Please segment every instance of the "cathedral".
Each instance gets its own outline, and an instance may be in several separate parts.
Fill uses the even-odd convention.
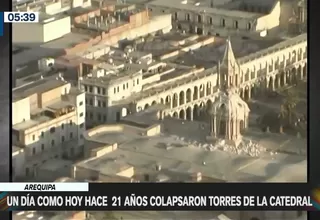
[[[222,61],[218,65],[218,84],[219,90],[218,95],[215,101],[212,105],[209,110],[210,120],[210,135],[206,138],[211,141],[214,140],[224,139],[227,144],[238,145],[241,143],[242,138],[242,134],[248,126],[248,122],[249,114],[250,110],[246,102],[242,100],[238,93],[237,88],[240,82],[240,67],[235,58],[232,48],[230,40],[228,38]]]

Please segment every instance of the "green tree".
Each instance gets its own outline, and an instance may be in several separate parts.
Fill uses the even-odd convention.
[[[299,100],[296,94],[287,90],[284,94],[284,98],[281,106],[282,110],[280,111],[282,111],[281,115],[284,114],[285,114],[283,118],[284,119],[286,118],[289,125],[291,126],[293,123],[294,116],[296,115],[296,107]]]

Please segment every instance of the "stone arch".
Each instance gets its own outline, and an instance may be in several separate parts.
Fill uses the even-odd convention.
[[[240,125],[239,123],[240,129],[240,134],[243,134],[245,129],[245,124],[243,120],[240,120]]]
[[[280,88],[280,74],[277,74],[275,77],[275,88],[278,89]]]
[[[290,71],[291,76],[292,78],[293,84],[296,84],[298,81],[298,76],[297,72],[295,68],[292,68]]]
[[[179,94],[179,105],[182,105],[186,103],[184,103],[185,101],[185,96],[184,91],[181,91]]]
[[[184,120],[186,115],[185,114],[185,110],[181,109],[183,110],[180,110],[179,114],[179,118]]]
[[[193,100],[197,100],[199,97],[199,90],[197,86],[194,87]]]
[[[247,85],[247,87],[245,87],[244,92],[244,100],[247,101],[250,99],[250,93],[249,95],[250,91],[250,89]]]
[[[178,118],[179,116],[177,112],[174,112],[173,115],[174,118]]]
[[[186,110],[186,119],[188,120],[192,120],[193,116],[192,118],[193,114],[192,116],[193,112],[192,114],[192,108],[190,107],[189,106]]]
[[[174,108],[178,106],[178,97],[177,93],[174,93],[173,98],[173,108]]]
[[[171,107],[171,97],[169,95],[166,97],[165,104]]]
[[[281,72],[280,75],[280,86],[283,87],[284,87],[286,83],[285,84],[286,80],[286,76],[285,72]]]
[[[162,104],[164,104],[164,99],[162,97],[160,100],[161,105]]]
[[[294,50],[292,52],[291,60],[292,64],[296,62],[297,52],[298,51]]]
[[[244,89],[242,88],[238,91],[240,91],[239,95],[243,100],[244,98]]]
[[[273,77],[270,77],[269,80],[268,87],[270,90],[274,90],[274,81]]]
[[[224,103],[220,105],[219,108],[219,112],[221,112],[221,114],[226,114],[227,110],[226,106]]]
[[[307,78],[307,64],[305,64],[303,68],[303,78]]]
[[[257,95],[258,86],[254,84],[253,84],[250,89],[251,91],[250,90],[251,97],[255,98]]]
[[[203,98],[205,96],[206,88],[205,84],[201,84],[200,87],[200,93],[199,91],[200,95],[200,98]]]
[[[186,91],[186,101],[187,103],[192,101],[192,92],[190,88]]]
[[[156,105],[158,103],[154,100],[151,105]]]
[[[208,99],[206,105],[207,112],[211,110],[213,103],[210,99]]]
[[[149,104],[145,104],[144,109],[148,109],[149,108]]]
[[[212,91],[212,86],[210,80],[208,83],[207,81],[206,91],[207,95],[211,95]]]
[[[193,112],[193,119],[196,120],[199,118],[199,113],[200,109],[198,105],[194,105]]]
[[[286,83],[286,84],[291,85],[292,83],[292,78],[290,73],[291,72],[287,70],[285,73]]]

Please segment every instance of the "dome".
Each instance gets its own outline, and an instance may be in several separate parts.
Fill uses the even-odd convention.
[[[232,91],[225,92],[219,91],[216,100],[212,105],[211,109],[209,111],[210,114],[216,115],[223,114],[223,112],[225,112],[223,116],[226,117],[238,119],[243,119],[247,117],[248,117],[250,110],[246,102],[241,99],[241,98],[236,92]]]

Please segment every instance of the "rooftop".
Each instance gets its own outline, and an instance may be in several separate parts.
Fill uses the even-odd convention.
[[[13,100],[19,100],[27,97],[36,93],[43,93],[51,90],[64,85],[68,84],[68,82],[60,80],[45,79],[41,79],[41,80],[36,81],[20,87],[13,89]]]
[[[114,136],[120,136],[121,143],[118,144],[118,149],[92,160],[95,160],[93,168],[88,162],[83,162],[81,166],[91,167],[91,169],[99,169],[106,166],[106,161],[115,161],[119,163],[127,164],[135,168],[135,173],[147,173],[155,171],[155,166],[160,164],[164,170],[181,173],[192,173],[201,172],[203,176],[216,179],[232,181],[275,182],[306,182],[306,177],[307,161],[305,156],[300,155],[280,153],[275,155],[271,155],[266,153],[258,157],[253,157],[245,155],[240,155],[220,150],[209,150],[209,144],[204,141],[207,134],[208,129],[202,128],[203,123],[184,121],[167,118],[162,123],[164,132],[158,136],[143,136],[124,130],[116,135],[112,132],[101,132],[98,137],[100,141],[114,142],[118,140]],[[268,142],[268,146],[271,146],[270,142],[277,146],[284,142],[288,143],[288,140],[282,140],[270,137],[259,141]],[[283,147],[289,148],[293,145],[300,144],[300,148],[304,148],[305,142],[291,139],[290,143]]]
[[[154,0],[156,1],[152,1],[148,4],[151,6],[157,6],[165,8],[175,9],[182,10],[198,12],[205,12],[208,14],[212,14],[235,18],[254,19],[259,17],[263,15],[259,13],[246,12],[237,10],[226,10],[228,9],[210,7],[206,2],[202,1],[199,6],[195,6],[196,1],[192,1],[170,0]],[[186,2],[185,4],[181,2]]]

